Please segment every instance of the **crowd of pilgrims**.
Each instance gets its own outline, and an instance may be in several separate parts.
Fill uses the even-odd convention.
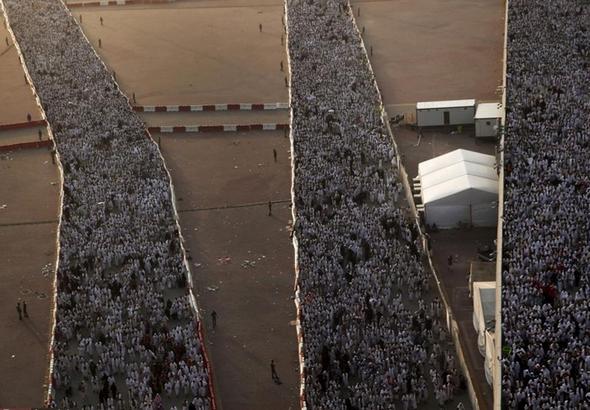
[[[132,112],[127,101],[61,1],[57,0],[4,0],[7,14],[55,137],[58,157],[63,167],[63,203],[59,239],[59,265],[57,273],[56,323],[54,337],[51,405],[59,408],[116,409],[210,409],[209,381],[197,328],[197,318],[191,306],[187,289],[187,270],[179,232],[174,213],[169,178],[156,145],[147,135],[141,120]]]
[[[590,3],[581,1],[559,0],[511,0],[509,9],[507,85],[507,125],[505,137],[505,182],[503,280],[503,409],[590,409],[590,69]]]
[[[305,400],[309,409],[415,409],[424,406],[455,406],[465,386],[444,321],[442,304],[431,289],[429,275],[421,263],[421,244],[418,232],[401,204],[404,198],[395,159],[396,153],[381,116],[381,100],[347,1],[291,0],[287,2],[293,119],[295,234],[297,243],[305,378]]]

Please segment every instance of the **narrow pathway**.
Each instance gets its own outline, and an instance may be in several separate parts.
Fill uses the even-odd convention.
[[[224,410],[297,409],[299,385],[293,294],[294,272],[293,250],[289,236],[290,207],[290,178],[289,141],[281,131],[234,133],[230,137],[210,134],[201,139],[178,137],[162,139],[161,149],[171,171],[177,197],[182,229],[190,255],[198,300],[206,327],[206,338],[212,364],[219,408]],[[273,384],[270,369],[270,360],[275,360],[282,385]],[[213,329],[211,314],[214,310],[217,315],[217,326]],[[268,216],[268,201],[272,201],[272,215]],[[274,161],[273,148],[277,153],[277,162]]]

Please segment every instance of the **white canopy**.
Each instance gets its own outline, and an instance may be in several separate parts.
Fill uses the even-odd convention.
[[[496,203],[498,199],[498,178],[495,168],[495,156],[488,155],[462,149],[458,149],[419,164],[418,169],[421,188],[421,197],[426,213],[427,223],[436,225],[441,228],[452,228],[460,222],[470,223],[476,226],[493,226],[497,223],[496,211]]]

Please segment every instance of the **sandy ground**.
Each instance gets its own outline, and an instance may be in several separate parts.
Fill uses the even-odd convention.
[[[140,114],[144,121],[148,126],[203,125],[212,125],[235,124],[243,125],[267,123],[274,123],[289,124],[289,110],[271,110],[269,111],[232,111],[210,112],[195,112],[177,113],[173,112],[153,113],[142,113]],[[0,133],[0,140],[2,136]]]
[[[397,0],[391,1],[373,0],[355,0],[354,4],[355,14],[361,9],[357,22],[360,30],[365,27],[364,41],[368,50],[373,46],[372,65],[386,105],[414,103],[418,101],[427,101],[472,98],[484,100],[498,100],[495,89],[501,85],[504,5],[503,0]]]
[[[12,407],[39,406],[43,404],[48,358],[51,288],[56,255],[57,221],[59,194],[59,175],[56,166],[52,164],[50,154],[44,149],[0,154],[0,207],[7,205],[0,212],[0,319],[0,406]],[[29,318],[19,322],[15,303],[23,300],[27,301]]]
[[[225,410],[240,409],[294,409],[298,407],[298,365],[295,327],[290,323],[296,318],[293,297],[294,276],[293,269],[293,250],[287,228],[290,218],[290,164],[288,155],[289,141],[281,132],[251,132],[231,134],[204,134],[199,139],[188,135],[168,134],[162,140],[162,149],[174,181],[183,232],[190,255],[199,303],[207,327],[206,338],[214,370],[214,381],[221,407]],[[274,358],[283,385],[273,384],[270,373],[270,362]],[[217,312],[217,330],[212,329],[210,314],[213,309]],[[268,216],[267,201],[277,201],[272,208],[272,216]],[[277,163],[274,162],[273,149],[277,149]]]
[[[4,26],[5,23],[3,15],[0,11],[0,54],[0,124],[6,124],[27,122],[27,113],[31,114],[32,120],[42,119],[29,85],[25,84],[24,72],[20,64],[16,50],[8,33]],[[9,42],[9,46],[6,45],[6,38]]]
[[[280,131],[198,134],[161,134],[161,148],[167,160],[167,164],[173,176],[173,181],[178,190],[177,195],[179,210],[239,205],[280,200],[290,200],[290,161],[288,157],[289,141]],[[277,163],[274,163],[273,149],[277,150]]]
[[[422,128],[422,137],[418,143],[417,129],[410,126],[403,126],[392,129],[402,157],[403,162],[410,180],[418,175],[418,164],[422,162],[461,148],[489,155],[495,155],[495,141],[491,139],[474,138],[474,126],[464,126],[462,133],[459,133],[455,127],[434,127]]]
[[[0,181],[0,206],[6,205],[5,209],[0,209],[0,225],[12,223],[53,220],[57,219],[57,197],[60,189],[58,168],[52,162],[50,152],[45,148],[15,151],[10,153],[0,153],[0,168],[2,177]]]
[[[107,65],[116,72],[119,84],[130,95],[135,92],[138,105],[160,104],[165,105],[232,103],[286,102],[288,98],[284,81],[285,73],[280,71],[281,59],[286,64],[285,48],[281,45],[283,2],[267,2],[259,5],[245,6],[242,2],[214,2],[189,2],[153,7],[133,6],[84,9],[74,9],[73,13],[77,19],[82,15],[83,29]],[[99,25],[101,15],[104,20],[104,26]],[[102,42],[102,48],[97,47],[99,37]],[[259,24],[263,24],[263,31],[259,33]]]

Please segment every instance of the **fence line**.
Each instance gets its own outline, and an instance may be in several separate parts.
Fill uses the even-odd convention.
[[[99,1],[83,2],[69,3],[65,3],[66,7],[69,8],[94,7],[101,6],[119,6],[139,4],[163,4],[168,3],[175,2],[175,0],[109,0],[101,0]]]
[[[147,128],[150,133],[192,133],[215,132],[236,132],[259,131],[265,131],[286,130],[290,128],[290,125],[286,123],[262,123],[258,124],[242,124],[206,125],[173,126],[152,126]]]
[[[34,141],[30,142],[18,143],[0,146],[0,152],[5,152],[26,149],[35,149],[49,147],[53,146],[53,140],[43,140],[41,141]]]
[[[151,113],[164,112],[206,112],[229,111],[265,111],[284,110],[289,109],[289,103],[232,103],[230,104],[217,104],[195,105],[137,105],[133,106],[133,110],[137,112]]]
[[[495,329],[495,353],[492,364],[493,384],[493,393],[494,409],[501,410],[502,372],[501,358],[502,352],[502,269],[503,245],[503,230],[504,196],[504,142],[506,118],[507,84],[507,63],[508,53],[507,49],[508,41],[508,25],[510,0],[505,0],[504,42],[503,47],[503,66],[502,89],[502,102],[500,144],[501,149],[499,153],[499,185],[498,214],[496,270],[496,307],[495,318],[496,322]]]

